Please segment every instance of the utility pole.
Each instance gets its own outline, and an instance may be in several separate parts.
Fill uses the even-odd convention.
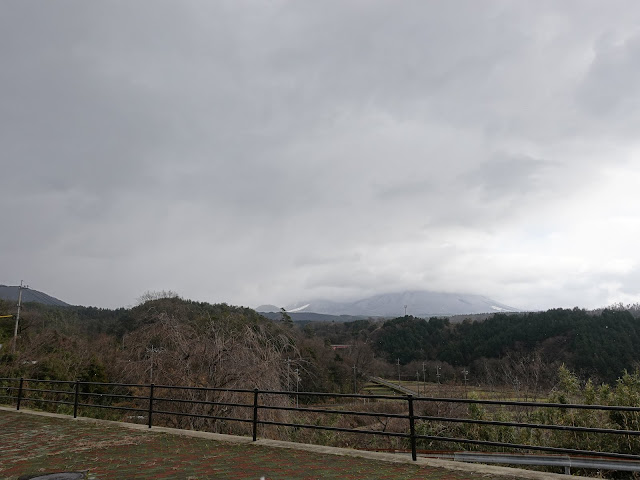
[[[17,312],[14,330],[14,333],[11,354],[15,354],[17,342],[17,338],[19,323],[21,306],[22,296],[22,290],[29,287],[23,284],[23,280],[21,280],[19,288],[18,302],[17,307]]]
[[[299,398],[298,394],[299,390],[299,383],[300,379],[299,374],[299,369],[297,368],[295,369],[296,379],[296,408],[299,408]]]
[[[162,352],[162,349],[154,347],[152,344],[150,348],[148,346],[147,350],[150,354],[150,384],[153,383],[153,378],[154,358],[154,353],[158,353]]]
[[[404,315],[406,318],[407,314],[407,305],[404,305]]]
[[[425,362],[422,362],[423,378],[423,395],[426,395],[426,373],[425,366],[426,366]]]
[[[397,361],[398,377],[398,381],[400,384],[400,360],[398,357]]]
[[[436,375],[438,384],[440,384],[440,368],[441,368],[438,364],[436,367]]]

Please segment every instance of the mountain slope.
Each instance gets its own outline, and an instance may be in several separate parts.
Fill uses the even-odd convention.
[[[310,312],[334,315],[397,317],[405,314],[405,304],[407,314],[422,317],[437,315],[458,315],[517,311],[517,309],[501,303],[487,297],[476,295],[422,291],[404,291],[406,292],[380,294],[367,298],[349,302],[338,302],[327,300],[306,300],[287,306],[287,311]]]
[[[61,306],[65,307],[70,305],[63,301],[39,291],[31,289],[24,289],[22,293],[22,303],[32,302],[39,303],[46,305],[57,306]],[[0,299],[17,303],[19,294],[19,286],[12,286],[0,285]]]

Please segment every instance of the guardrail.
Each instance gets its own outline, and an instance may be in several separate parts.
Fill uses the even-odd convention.
[[[5,378],[0,378],[0,403],[15,404],[17,411],[27,402],[40,406],[48,404],[67,406],[67,412],[75,418],[81,409],[100,409],[133,412],[151,428],[155,417],[170,418],[187,417],[250,424],[253,441],[257,440],[258,425],[268,425],[400,438],[408,441],[413,461],[417,460],[417,442],[421,440],[494,447],[505,449],[596,457],[640,462],[640,454],[611,452],[485,440],[478,438],[462,438],[419,434],[416,430],[416,422],[458,423],[545,430],[560,430],[568,432],[616,435],[624,435],[629,439],[640,436],[639,430],[486,420],[415,414],[416,403],[423,405],[435,402],[454,404],[588,410],[595,410],[640,415],[640,407],[529,402],[448,398],[421,397],[411,395],[399,396],[277,391],[256,389],[235,389],[147,384],[133,384]],[[283,421],[269,418],[260,412],[289,412],[327,414],[356,417],[370,417],[402,420],[406,422],[404,431],[375,430]],[[400,401],[402,413],[344,410],[329,406],[292,406],[290,400],[298,395],[304,399],[332,399],[372,401],[393,401],[396,407]],[[210,413],[213,407],[231,408],[235,416]],[[246,401],[226,401],[220,396],[232,393],[244,397]],[[210,408],[209,412],[180,411],[180,405],[193,407]],[[206,399],[184,398],[184,393],[203,394]]]
[[[375,384],[384,386],[393,391],[401,394],[408,395],[414,395],[416,392],[399,384],[388,381],[380,377],[370,377],[369,381]]]
[[[530,455],[499,453],[455,452],[449,454],[443,453],[435,455],[428,455],[432,458],[451,460],[472,463],[488,463],[517,465],[562,467],[566,475],[571,475],[571,468],[640,472],[640,462],[636,462],[625,460],[620,460],[596,458],[572,457],[565,455]]]

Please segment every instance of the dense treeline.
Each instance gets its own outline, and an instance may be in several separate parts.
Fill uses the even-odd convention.
[[[547,361],[563,361],[572,369],[587,377],[597,377],[603,380],[614,381],[624,369],[631,369],[636,362],[640,361],[640,351],[635,347],[640,339],[640,320],[635,318],[627,311],[607,309],[598,314],[590,314],[584,310],[553,309],[546,312],[511,315],[498,314],[484,322],[476,323],[463,323],[455,327],[456,339],[449,344],[449,352],[444,352],[443,360],[459,364],[468,364],[481,357],[496,358],[503,356],[510,350],[529,352],[539,348]]]
[[[625,370],[633,370],[640,362],[640,318],[633,315],[638,309],[614,308],[591,312],[580,309],[553,309],[545,312],[514,314],[495,314],[484,320],[452,323],[446,318],[422,319],[408,316],[387,320],[372,319],[349,322],[311,323],[295,326],[285,312],[278,321],[268,320],[249,308],[189,301],[173,296],[150,299],[133,308],[103,309],[88,307],[53,307],[28,303],[23,310],[17,354],[9,354],[15,319],[0,319],[0,374],[66,379],[97,377],[114,381],[144,381],[151,369],[154,348],[166,352],[155,356],[156,375],[183,378],[182,374],[172,373],[168,359],[179,360],[175,353],[178,335],[184,336],[184,356],[198,355],[199,345],[206,344],[215,336],[221,344],[252,337],[256,344],[248,350],[277,351],[274,369],[280,387],[327,391],[352,391],[355,365],[356,381],[361,382],[369,375],[396,375],[398,359],[404,376],[418,375],[435,381],[436,364],[444,382],[460,377],[461,368],[468,369],[474,381],[486,383],[515,381],[520,382],[536,368],[536,381],[551,382],[559,365],[564,364],[584,378],[613,383]],[[0,301],[0,315],[14,313],[15,306]],[[240,360],[221,357],[219,361],[243,364]],[[332,350],[334,344],[349,345],[345,349]],[[136,372],[130,365],[140,365]],[[233,350],[227,344],[225,352]],[[248,332],[259,333],[256,338]]]
[[[171,296],[151,299],[132,308],[111,310],[88,307],[52,307],[28,302],[23,308],[16,353],[10,353],[15,318],[0,319],[0,376],[46,379],[146,383],[151,382],[173,384],[204,385],[228,388],[260,388],[280,390],[353,391],[353,365],[358,365],[357,380],[362,384],[365,377],[365,366],[371,365],[372,357],[367,345],[357,346],[336,354],[328,343],[295,326],[285,313],[279,321],[268,320],[249,308],[190,301]],[[0,314],[12,312],[16,307],[1,303]]]
[[[390,363],[409,365],[416,362],[440,362],[446,366],[471,368],[476,377],[485,375],[487,362],[505,359],[538,357],[554,371],[563,363],[584,377],[604,381],[615,381],[625,370],[632,370],[640,361],[640,349],[636,348],[640,341],[640,318],[635,317],[627,309],[617,308],[591,312],[576,308],[572,309],[554,309],[544,312],[516,314],[495,314],[483,321],[466,320],[453,325],[445,318],[422,319],[409,316],[383,321],[371,319],[345,323],[311,324],[307,326],[318,335],[326,337],[333,343],[346,343],[364,341],[370,344],[375,354]]]

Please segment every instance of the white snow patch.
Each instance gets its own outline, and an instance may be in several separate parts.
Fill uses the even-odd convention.
[[[288,313],[292,313],[301,311],[305,309],[310,306],[310,304],[306,304],[306,305],[293,309],[287,310]]]

